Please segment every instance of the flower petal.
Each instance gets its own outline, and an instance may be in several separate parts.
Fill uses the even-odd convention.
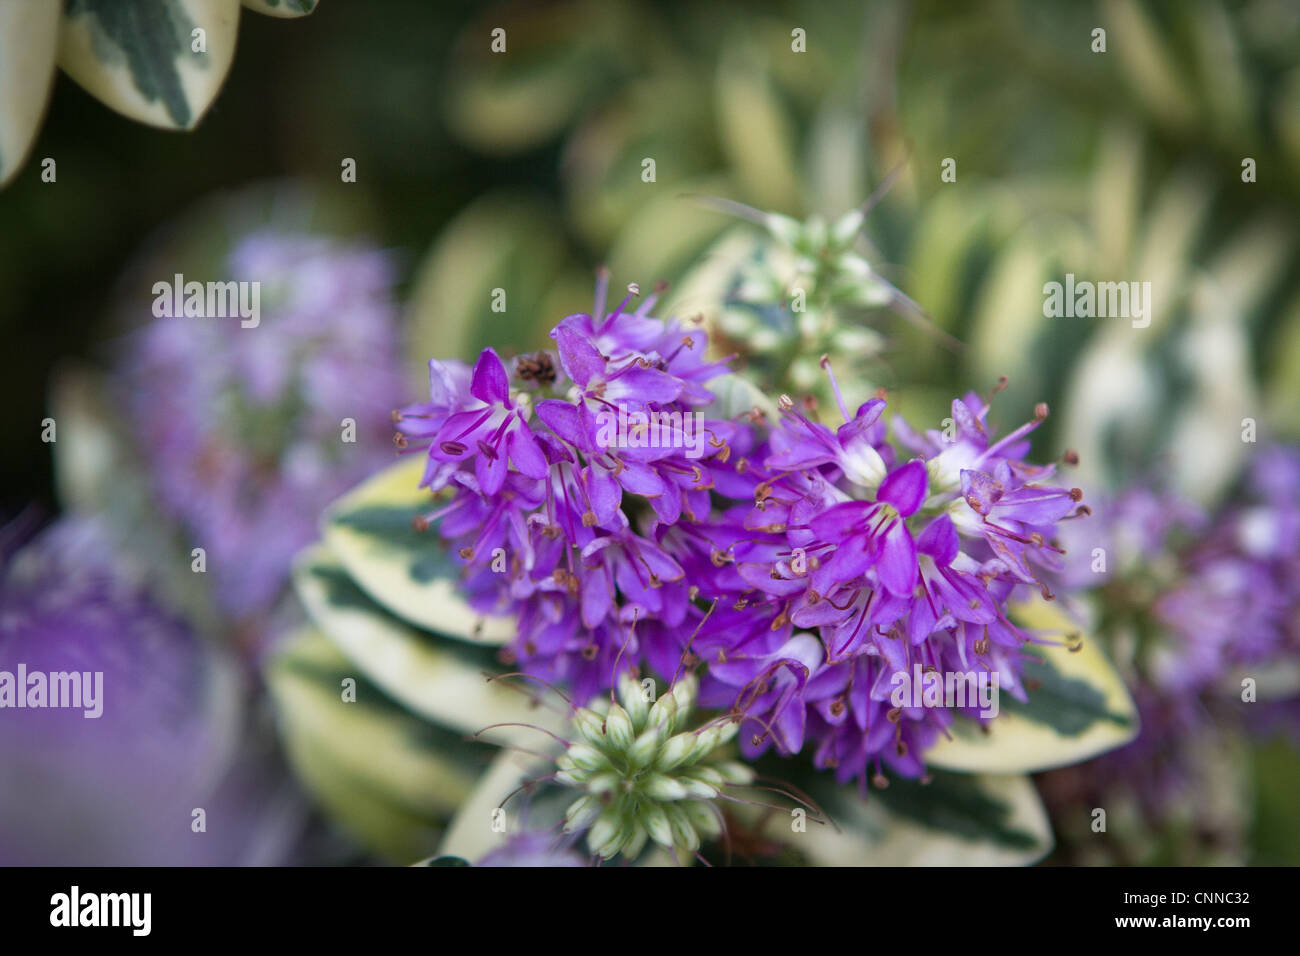
[[[947,567],[955,559],[959,549],[959,538],[951,520],[947,515],[941,515],[929,524],[918,537],[916,544],[919,551],[933,557],[938,565]]]
[[[592,380],[602,377],[606,370],[606,362],[589,338],[570,326],[561,325],[553,333],[557,346],[562,366],[571,379],[581,387],[587,386]]]
[[[902,597],[910,594],[916,583],[918,572],[916,548],[910,532],[901,518],[892,523],[879,539],[879,556],[875,566],[882,585],[889,592]]]
[[[491,347],[482,351],[473,369],[470,392],[473,396],[489,404],[504,403],[508,402],[508,379],[504,366],[496,352]]]
[[[889,502],[902,516],[909,516],[916,511],[924,500],[928,489],[928,478],[925,466],[920,460],[912,460],[891,473],[880,486],[877,495],[877,501]]]

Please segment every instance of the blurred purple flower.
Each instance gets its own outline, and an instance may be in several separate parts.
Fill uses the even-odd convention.
[[[131,423],[164,510],[185,527],[190,544],[204,547],[219,606],[236,618],[265,611],[283,589],[293,555],[313,538],[321,509],[383,462],[390,411],[400,393],[392,267],[384,254],[369,246],[309,235],[267,232],[248,235],[228,255],[221,280],[260,283],[260,322],[245,328],[238,318],[156,317],[132,340],[120,372]],[[343,441],[344,419],[355,421],[355,442]]]
[[[1265,731],[1289,724],[1300,703],[1300,694],[1277,696],[1268,677],[1279,665],[1295,667],[1300,653],[1300,448],[1271,445],[1258,452],[1239,494],[1212,515],[1179,498],[1143,488],[1130,489],[1097,509],[1095,522],[1067,530],[1071,556],[1062,575],[1067,585],[1083,590],[1098,587],[1099,631],[1113,639],[1134,639],[1130,680],[1142,722],[1138,738],[1126,747],[1061,774],[1086,774],[1093,794],[1118,785],[1132,789],[1148,813],[1157,818],[1172,800],[1185,799],[1198,787],[1187,741],[1196,739],[1211,722],[1236,722],[1237,726]],[[1245,678],[1258,681],[1258,699],[1247,703],[1239,697]]]
[[[162,865],[282,863],[303,819],[300,799],[286,789],[257,750],[242,750],[237,685],[225,683],[212,654],[182,621],[158,605],[140,583],[128,576],[100,526],[85,519],[63,519],[20,549],[0,556],[0,767],[0,863],[26,865]],[[74,675],[83,694],[81,706],[50,707],[76,702],[72,689],[56,695],[53,675]],[[193,831],[195,808],[204,809],[207,832]],[[16,708],[5,687],[25,695],[26,707]],[[16,685],[19,673],[26,674],[28,687]],[[282,814],[271,822],[268,810]]]
[[[572,848],[573,839],[545,831],[523,831],[510,837],[505,845],[485,855],[475,865],[481,867],[514,867],[535,868],[560,867],[564,868],[589,866],[589,860]]]

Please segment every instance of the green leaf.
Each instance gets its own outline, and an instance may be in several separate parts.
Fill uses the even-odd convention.
[[[687,182],[667,196],[656,194],[642,201],[611,242],[607,261],[615,276],[639,282],[644,290],[659,279],[671,279],[680,275],[694,263],[728,223],[715,212],[703,208],[680,193],[711,193],[725,187],[724,183],[712,179]],[[684,317],[694,314],[699,310],[669,313],[657,307],[655,316],[673,314]],[[692,309],[688,302],[683,308]]]
[[[1035,391],[1042,387],[1031,345],[1044,334],[1050,334],[1049,323],[1060,321],[1044,317],[1042,289],[1047,275],[1047,264],[1042,255],[1042,236],[1024,234],[1011,241],[1001,253],[980,290],[970,334],[970,360],[975,380],[994,381],[1006,374],[1020,389]]]
[[[1105,0],[1099,15],[1108,28],[1108,37],[1113,46],[1118,63],[1134,95],[1161,124],[1181,132],[1193,127],[1201,115],[1191,91],[1195,86],[1185,78],[1175,58],[1142,4],[1117,0]]]
[[[1292,743],[1280,735],[1251,745],[1250,792],[1247,797],[1251,804],[1250,820],[1252,857],[1248,862],[1255,865],[1295,866],[1300,863],[1300,830],[1295,823],[1295,794],[1300,791],[1300,753]]]
[[[799,215],[803,212],[794,148],[797,139],[792,122],[776,94],[758,56],[748,60],[727,44],[717,72],[715,90],[716,112],[720,125],[720,136],[730,164],[736,171],[746,197],[759,207],[789,215]]]
[[[1242,440],[1243,420],[1260,416],[1261,406],[1249,332],[1252,318],[1288,273],[1295,241],[1289,220],[1269,214],[1250,220],[1216,251],[1214,257],[1193,283],[1184,337],[1179,346],[1182,369],[1190,380],[1187,393],[1162,423],[1168,430],[1167,466],[1176,489],[1200,503],[1213,503],[1232,486],[1251,447]]]
[[[1294,410],[1300,407],[1300,294],[1296,294],[1280,311],[1282,317],[1264,349],[1268,372],[1266,379],[1270,416],[1280,432],[1280,437],[1292,441],[1300,440],[1300,416],[1294,415]]]
[[[1122,680],[1093,639],[1081,638],[1074,623],[1054,604],[1037,599],[1013,607],[1011,616],[1020,625],[1079,647],[1074,653],[1062,646],[1034,646],[1025,650],[1041,658],[1026,665],[1025,678],[1038,686],[1030,686],[1027,705],[1001,693],[999,715],[989,723],[987,734],[971,721],[956,720],[951,735],[926,753],[927,766],[976,773],[1028,773],[1073,764],[1128,743],[1137,735],[1139,725],[1136,709]]]
[[[455,46],[444,97],[448,125],[458,138],[485,152],[508,153],[536,147],[563,131],[589,102],[606,96],[616,74],[629,71],[625,38],[632,35],[645,39],[646,23],[635,21],[639,14],[637,6],[605,2],[580,2],[576,3],[524,5],[511,9],[509,18],[488,14],[470,19]],[[505,43],[504,51],[493,51],[496,39]],[[505,36],[492,34],[497,27],[505,31]]]
[[[51,444],[56,492],[64,511],[97,515],[122,551],[149,569],[151,589],[172,608],[183,612],[190,621],[213,638],[226,636],[214,633],[219,621],[206,575],[192,573],[189,542],[181,529],[160,514],[148,474],[114,410],[113,397],[100,375],[71,365],[58,370],[51,387],[50,414],[56,423],[56,441]]]
[[[238,0],[68,0],[59,39],[58,63],[72,79],[111,108],[138,121],[165,128],[192,129],[214,101],[233,59],[240,9]],[[202,30],[204,52],[196,51],[196,30]]]
[[[318,0],[241,0],[243,6],[251,11],[279,18],[295,18],[304,16],[313,12],[316,8]]]
[[[807,786],[808,793],[835,823],[819,824],[809,812],[804,832],[796,832],[792,824],[796,818],[790,813],[774,812],[763,830],[765,836],[794,850],[807,864],[821,866],[920,866],[943,865],[983,866],[1031,864],[1049,852],[1053,842],[1047,814],[1029,777],[1012,775],[968,776],[937,772],[928,783],[894,778],[886,789],[872,790],[864,799],[853,786],[836,785],[832,774],[818,774]]]
[[[61,5],[47,0],[4,0],[0,5],[0,185],[7,183],[22,166],[39,130],[54,75]]]
[[[474,790],[464,802],[451,822],[438,849],[440,855],[458,856],[473,861],[479,860],[488,853],[504,845],[511,832],[517,832],[519,823],[508,796],[530,780],[538,780],[548,772],[546,762],[526,755],[507,751],[499,754],[488,769],[480,778]],[[505,809],[505,830],[491,825],[498,809]]]
[[[984,243],[989,244],[990,220],[993,214],[989,207],[992,203],[982,199],[973,201],[953,191],[941,190],[918,211],[918,223],[909,261],[910,289],[923,296],[926,308],[938,324],[947,331],[952,332],[954,318],[960,314],[963,304],[963,284],[971,263]]]
[[[698,90],[708,81],[687,69],[647,73],[623,88],[601,110],[588,115],[570,137],[562,168],[567,218],[591,248],[611,250],[609,260],[619,270],[634,273],[629,278],[644,283],[676,277],[662,270],[665,263],[683,264],[682,256],[706,225],[682,194],[733,196],[737,190],[733,179],[719,168],[720,157],[714,148],[716,125]],[[655,235],[641,239],[641,214],[653,204],[662,208],[652,213],[646,225]],[[681,237],[672,232],[673,210],[683,217]],[[654,161],[654,180],[646,182],[646,160]]]
[[[412,862],[433,853],[446,820],[471,790],[489,751],[430,725],[393,703],[317,630],[306,627],[289,638],[267,668],[266,679],[275,704],[280,732],[296,772],[332,816],[372,849],[395,861]],[[343,681],[348,677],[356,681],[356,700],[344,700]]]
[[[505,644],[514,634],[514,622],[508,618],[482,616],[472,609],[460,595],[459,570],[435,528],[417,532],[411,522],[434,507],[431,493],[418,487],[424,465],[424,457],[413,453],[363,483],[333,504],[323,516],[323,542],[357,585],[383,608],[427,631],[475,643],[495,645]]]
[[[340,563],[324,547],[314,546],[298,556],[293,577],[298,596],[315,623],[364,676],[401,704],[429,720],[463,734],[473,734],[496,722],[536,722],[537,716],[528,696],[499,682],[488,683],[487,676],[497,669],[488,649],[422,632],[385,612],[356,587]]]
[[[474,360],[482,349],[507,344],[524,352],[550,344],[547,332],[561,316],[549,314],[542,307],[569,257],[560,221],[549,203],[532,196],[493,194],[473,202],[444,229],[418,269],[411,298],[414,325],[412,352],[418,357],[422,388],[427,388],[427,363],[428,358]],[[589,298],[567,310],[572,313],[588,307]],[[492,309],[501,299],[498,289],[505,298],[498,311]]]

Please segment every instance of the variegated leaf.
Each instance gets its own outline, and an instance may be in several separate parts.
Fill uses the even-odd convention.
[[[5,184],[21,168],[34,141],[44,113],[54,75],[61,5],[51,0],[0,0],[0,185]]]
[[[872,790],[864,799],[855,788],[836,785],[832,776],[823,774],[807,786],[808,793],[834,823],[817,823],[809,813],[801,831],[793,825],[798,816],[787,812],[774,813],[765,821],[764,836],[793,850],[805,864],[820,866],[964,866],[1029,865],[1046,855],[1054,845],[1047,814],[1029,777],[1014,775],[967,776],[938,772],[926,783],[895,778],[886,789]]]
[[[854,787],[838,785],[831,774],[819,774],[804,788],[831,822],[817,822],[817,814],[790,803],[790,809],[771,810],[772,794],[766,790],[737,788],[737,803],[728,804],[741,825],[757,825],[761,830],[765,859],[821,866],[974,865],[1029,865],[1050,852],[1053,842],[1048,818],[1031,781],[1025,776],[970,776],[939,772],[928,782],[898,780],[862,799]],[[523,820],[543,817],[534,803],[527,814],[513,801],[524,786],[545,776],[547,763],[506,752],[497,759],[451,822],[438,852],[475,861],[502,844]],[[671,856],[655,847],[636,861],[643,866],[672,865]],[[485,824],[497,808],[503,808],[506,827],[500,832]]]
[[[410,455],[374,476],[333,504],[323,517],[323,542],[359,587],[386,610],[428,631],[476,643],[501,645],[514,636],[514,622],[508,618],[484,617],[473,610],[461,596],[458,571],[435,527],[423,532],[414,529],[413,520],[432,509],[432,495],[418,487],[424,465],[423,455]]]
[[[1094,640],[1079,635],[1078,629],[1056,605],[1037,599],[1012,607],[1012,618],[1024,627],[1064,641],[1067,646],[1036,646],[1026,651],[1040,658],[1025,665],[1024,676],[1032,684],[1027,705],[1004,693],[999,695],[1000,712],[988,725],[987,734],[971,721],[955,721],[950,738],[942,740],[925,755],[928,766],[977,773],[1028,773],[1073,764],[1128,743],[1137,735],[1139,724],[1136,709],[1122,679]]]
[[[287,640],[266,673],[288,755],[300,777],[331,814],[375,851],[398,862],[412,862],[432,853],[446,821],[471,790],[490,751],[465,741],[458,735],[434,727],[393,703],[316,629],[306,627]],[[344,700],[343,681],[348,678],[356,680],[356,701]]]
[[[356,587],[341,564],[324,548],[317,545],[300,554],[293,573],[296,592],[314,622],[363,674],[399,702],[425,718],[462,734],[473,734],[492,724],[503,722],[529,722],[539,719],[528,695],[486,679],[496,668],[490,650],[420,631],[383,610]]]
[[[58,63],[77,83],[114,110],[139,121],[164,128],[193,129],[214,100],[233,61],[239,17],[239,0],[69,0],[60,30]]]
[[[318,0],[241,0],[243,6],[251,11],[279,18],[293,18],[305,16],[313,12],[317,8]]]

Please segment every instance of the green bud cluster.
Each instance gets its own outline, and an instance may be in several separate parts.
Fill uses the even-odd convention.
[[[587,842],[591,852],[607,860],[621,853],[628,860],[636,858],[649,839],[676,852],[693,853],[704,840],[721,834],[721,815],[714,802],[727,784],[745,785],[753,780],[752,771],[742,763],[721,758],[720,749],[734,738],[740,725],[737,719],[713,720],[696,729],[687,729],[699,685],[693,674],[679,679],[670,691],[651,703],[640,682],[625,673],[618,682],[618,702],[603,698],[575,711],[572,722],[577,738],[558,759],[557,781],[585,792],[567,808],[565,832],[587,831]]]
[[[845,306],[864,308],[880,308],[890,304],[894,294],[892,288],[878,277],[869,262],[852,249],[864,222],[863,212],[855,209],[831,223],[816,214],[803,223],[779,214],[765,214],[763,221],[770,236],[787,249],[793,258],[794,280],[787,276],[780,281],[783,288],[762,288],[761,281],[752,291],[778,294],[777,303],[788,297],[791,285],[797,283],[806,289],[810,304],[821,309]]]
[[[743,260],[728,302],[717,315],[715,329],[727,348],[742,354],[753,369],[778,389],[830,400],[819,356],[858,363],[884,355],[885,336],[855,317],[863,311],[888,307],[894,302],[895,290],[874,271],[869,261],[853,248],[865,218],[857,208],[832,222],[815,215],[803,222],[778,214],[764,213],[761,220],[771,240],[762,251]],[[870,396],[868,392],[852,396],[857,401]]]

